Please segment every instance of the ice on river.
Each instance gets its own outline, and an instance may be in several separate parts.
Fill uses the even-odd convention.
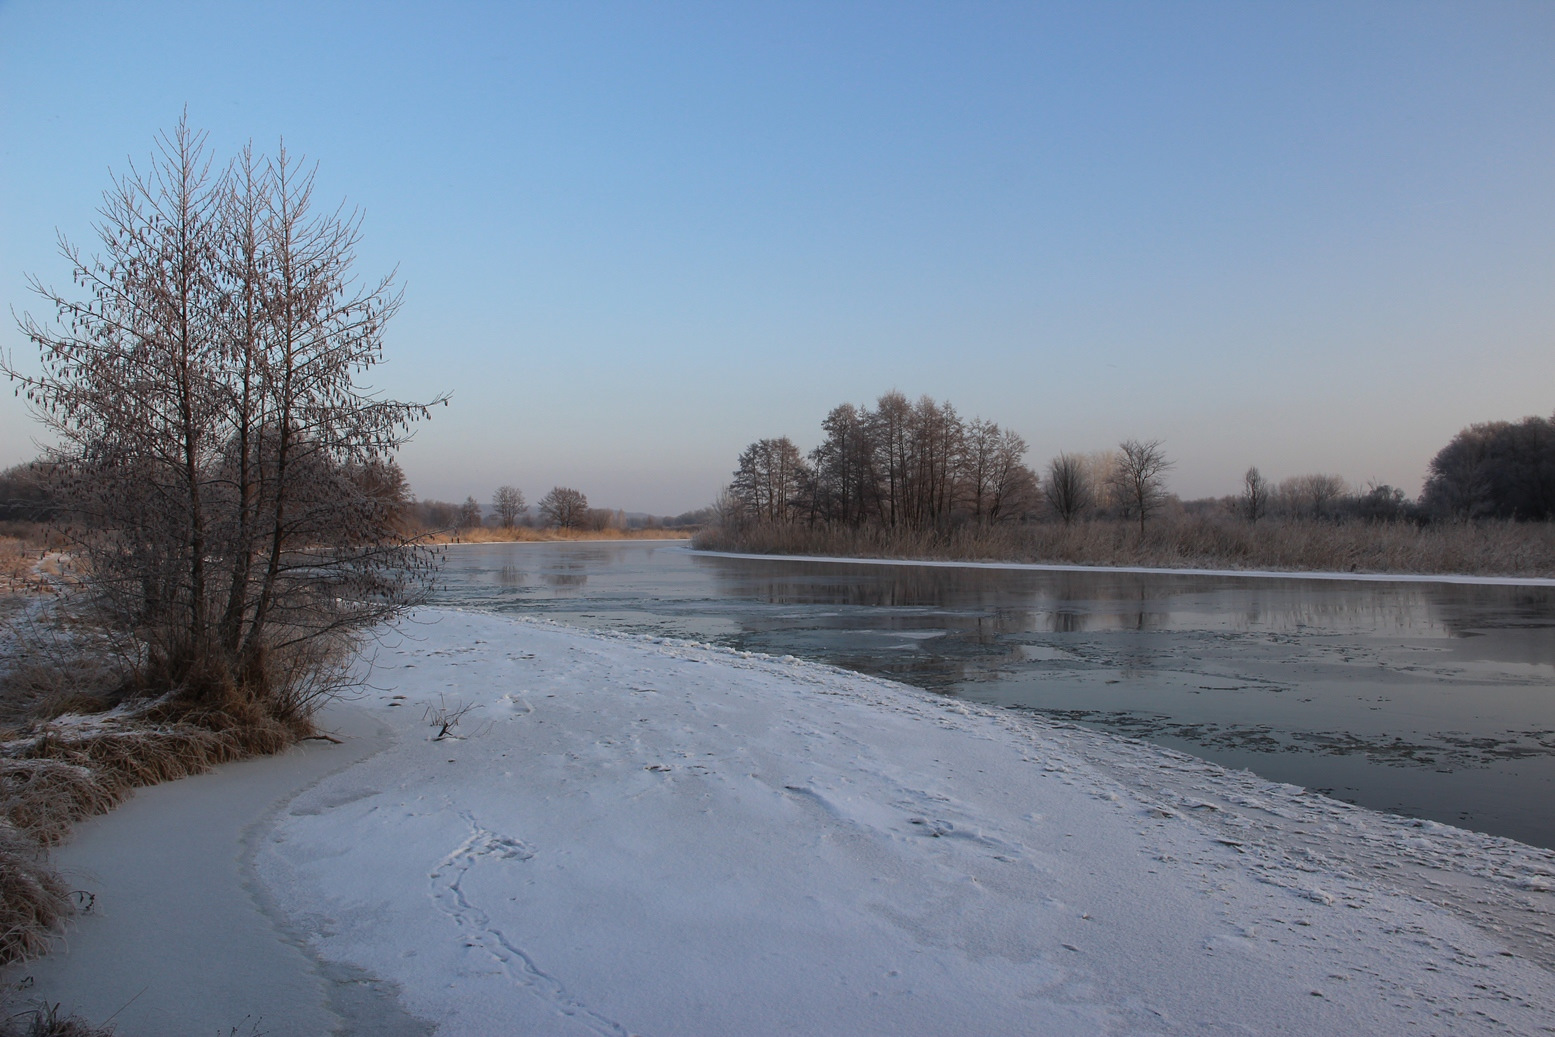
[[[367,708],[396,731],[386,748],[294,798],[260,839],[254,864],[274,906],[308,934],[314,953],[398,985],[405,1008],[448,1034],[655,1034],[1540,1033],[1551,1027],[1555,854],[1491,837],[1375,814],[1142,743],[999,711],[827,667],[679,641],[590,633],[534,621],[446,611],[423,613],[382,649]],[[433,721],[463,709],[448,738]]]

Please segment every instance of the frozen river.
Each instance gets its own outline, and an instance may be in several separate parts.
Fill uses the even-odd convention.
[[[985,703],[1026,710],[1147,739],[1356,803],[1555,847],[1555,588],[1410,583],[825,563],[702,555],[675,543],[461,544],[449,548],[437,603],[540,615],[568,624],[679,637],[834,664]]]

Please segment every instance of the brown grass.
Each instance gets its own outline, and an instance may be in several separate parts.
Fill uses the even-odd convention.
[[[42,524],[14,521],[0,522],[0,597],[55,592],[63,571],[68,570],[68,559],[60,553],[66,548],[62,536]]]
[[[30,1010],[8,1015],[0,1020],[0,1037],[113,1037],[115,1031],[112,1025],[100,1026],[93,1025],[74,1015],[62,1018],[59,1011],[60,1005],[36,1002]]]
[[[997,561],[1146,567],[1555,577],[1555,524],[1500,522],[1419,526],[1406,523],[1331,522],[1312,520],[1265,520],[1254,525],[1228,516],[1182,516],[1151,521],[1142,537],[1136,523],[1117,520],[1097,520],[1073,524],[1037,523],[988,527],[966,526],[948,533],[785,526],[755,526],[736,532],[710,528],[697,536],[695,546],[706,549],[766,553],[938,560]]]
[[[48,554],[47,549],[31,541],[9,536],[0,536],[0,594],[10,595],[51,592],[53,588],[46,572],[40,571],[47,568]]]
[[[0,912],[0,964],[41,954],[72,908],[65,886],[48,869],[44,850],[67,839],[75,821],[112,809],[139,787],[203,772],[221,763],[278,751],[311,731],[305,715],[282,723],[270,710],[233,692],[221,701],[195,708],[175,695],[135,704],[120,701],[126,681],[121,646],[72,617],[66,609],[53,608],[7,623],[0,669]]]
[[[0,598],[4,623],[0,646],[0,728],[49,719],[63,714],[100,712],[116,704],[128,679],[124,645],[93,626],[58,598],[49,599],[43,608],[38,599],[27,600],[13,596]]]
[[[688,539],[692,532],[685,530],[651,529],[611,530],[582,530],[546,529],[519,526],[511,528],[484,527],[462,531],[456,536],[452,534],[435,534],[429,542],[440,544],[469,543],[545,542],[603,541],[608,540],[655,540]]]
[[[63,886],[47,869],[41,848],[62,843],[76,821],[112,809],[139,787],[201,773],[223,763],[278,751],[294,742],[299,733],[254,710],[187,712],[167,703],[86,719],[71,715],[38,725],[27,737],[11,740],[0,747],[0,905],[0,964],[43,953],[50,935],[72,911]]]
[[[57,930],[72,909],[68,888],[48,866],[44,852],[29,838],[4,823],[0,823],[0,963],[30,958],[46,952],[50,935]]]

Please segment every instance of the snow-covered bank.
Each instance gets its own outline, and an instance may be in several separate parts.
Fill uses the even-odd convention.
[[[311,933],[316,952],[401,985],[405,1006],[446,1033],[817,1033],[1540,1032],[1549,1025],[1555,977],[1527,955],[1548,944],[1552,854],[1438,826],[1385,819],[1161,750],[974,707],[820,666],[472,614],[442,613],[380,659],[401,661],[374,708],[401,732],[396,745],[299,796],[258,852],[257,868],[278,904]],[[457,740],[436,740],[426,710],[465,706]],[[1479,905],[1479,914],[1429,905],[1417,894],[1435,891]]]
[[[1425,583],[1438,583],[1458,585],[1555,587],[1555,578],[1487,576],[1463,574],[1442,574],[1219,569],[1177,568],[1134,566],[1106,566],[1052,563],[988,562],[949,560],[927,560],[741,553],[699,550],[695,553],[709,556],[754,560],[863,565],[921,566],[1043,572],[1065,572],[1224,577],[1337,581]]]
[[[366,757],[273,804],[233,783],[201,792],[203,811],[253,814],[209,838],[248,844],[219,859],[249,884],[258,919],[187,911],[141,926],[139,947],[70,980],[39,976],[38,995],[77,1006],[81,985],[138,988],[174,947],[230,981],[249,967],[226,947],[283,944],[304,933],[307,951],[291,960],[320,979],[311,1004],[341,1014],[337,989],[373,978],[439,1034],[1549,1033],[1555,996],[1555,854],[1442,826],[1383,817],[1143,744],[985,708],[813,664],[472,613],[426,612],[380,653],[373,695],[354,705],[388,732],[347,735]],[[167,834],[137,819],[154,788],[109,817],[132,873],[136,915],[154,918],[159,903],[200,896],[211,875],[158,875],[154,842]],[[96,889],[103,928],[126,911],[124,879],[105,866]],[[143,1028],[120,1016],[122,1034],[210,1034],[202,1026]],[[195,967],[185,999],[228,998]],[[437,740],[433,714],[467,707],[451,738]],[[212,1006],[230,1026],[253,1012],[251,998]],[[84,923],[72,941],[84,955],[95,931]]]

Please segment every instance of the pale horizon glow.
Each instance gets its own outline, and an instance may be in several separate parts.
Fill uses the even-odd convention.
[[[1021,432],[1038,470],[1054,453],[1107,450],[1126,438],[1161,439],[1177,464],[1168,485],[1184,498],[1234,493],[1249,464],[1273,479],[1321,471],[1418,492],[1430,457],[1466,424],[1555,412],[1555,6],[1540,3],[836,4],[491,5],[82,3],[0,0],[0,305],[49,316],[26,291],[26,274],[67,287],[55,230],[90,253],[100,193],[185,109],[223,159],[248,140],[318,160],[320,198],[363,210],[362,278],[397,269],[407,296],[373,383],[394,397],[453,396],[401,456],[419,497],[489,502],[498,484],[519,485],[532,503],[557,483],[584,490],[593,505],[671,515],[707,504],[752,439],[786,434],[808,451],[829,408],[895,390],[932,396]],[[37,427],[9,391],[0,398],[0,467],[34,457]],[[33,349],[6,319],[0,347],[26,362]]]

